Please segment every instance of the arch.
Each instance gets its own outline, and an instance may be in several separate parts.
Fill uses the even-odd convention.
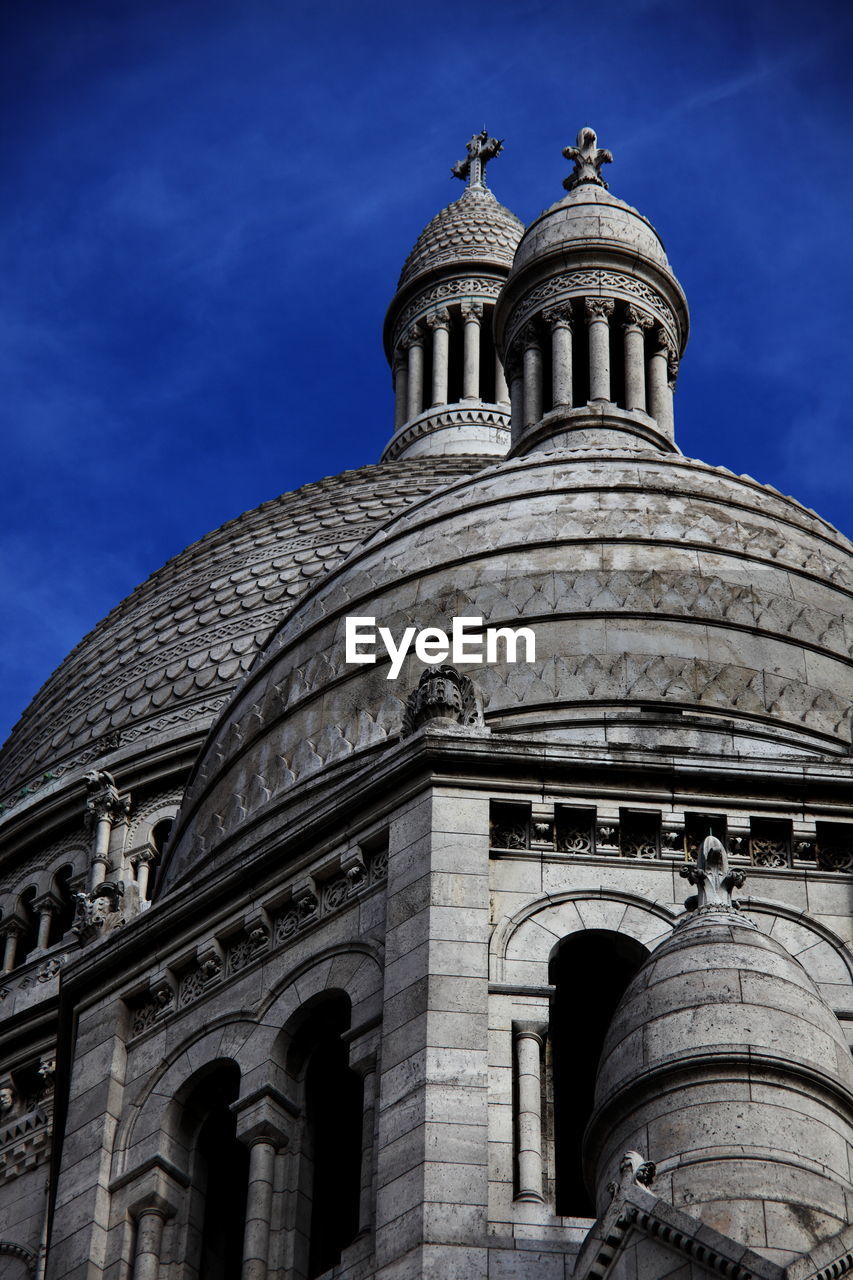
[[[776,939],[797,959],[812,979],[836,1015],[849,1019],[853,1018],[853,949],[829,927],[807,913],[777,901],[756,897],[744,897],[739,899],[741,907],[755,917],[759,927]]]
[[[597,1069],[605,1037],[616,1008],[629,983],[650,951],[645,945],[627,933],[600,929],[583,929],[567,935],[552,948],[548,976],[555,990],[550,1009],[548,1041],[550,1047],[554,1126],[555,1211],[560,1216],[595,1217],[595,1206],[586,1188],[583,1172],[583,1135],[593,1110]]]
[[[159,1069],[140,1083],[137,1097],[127,1099],[116,1137],[112,1176],[116,1178],[160,1154],[178,1165],[181,1157],[180,1143],[176,1152],[171,1151],[174,1138],[168,1108],[173,1099],[183,1096],[189,1083],[200,1069],[223,1059],[235,1062],[241,1073],[240,1097],[248,1096],[256,1089],[279,1079],[287,1042],[285,1030],[296,1013],[315,995],[330,988],[344,990],[351,1002],[353,1027],[369,1022],[381,1015],[383,980],[379,945],[361,941],[332,945],[285,973],[255,1010],[234,1009],[193,1030],[159,1063]]]
[[[502,921],[493,933],[490,960],[490,977],[493,982],[540,986],[548,984],[548,970],[553,948],[564,938],[577,932],[594,929],[623,934],[642,944],[650,951],[668,935],[683,911],[629,892],[591,887],[543,896],[529,902],[517,912]]]
[[[36,1254],[25,1246],[9,1240],[0,1240],[0,1256],[18,1260],[21,1264],[21,1268],[9,1273],[8,1280],[14,1280],[14,1277],[20,1275],[21,1280],[35,1274],[37,1259]],[[4,1266],[3,1275],[7,1274]]]

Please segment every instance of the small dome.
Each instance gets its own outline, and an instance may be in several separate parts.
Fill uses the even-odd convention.
[[[586,1153],[600,1212],[608,1201],[606,1187],[624,1151],[635,1146],[658,1165],[654,1191],[716,1228],[781,1263],[835,1233],[847,1218],[842,1188],[849,1188],[853,1062],[840,1024],[800,962],[735,908],[710,905],[690,913],[643,963],[616,1010],[603,1048],[596,1089],[596,1110],[587,1132]]]
[[[576,187],[564,198],[543,212],[528,228],[519,245],[515,260],[515,271],[520,270],[534,258],[585,247],[620,249],[632,254],[638,254],[669,271],[669,264],[663,245],[653,226],[643,215],[601,186],[586,183]]]
[[[460,198],[444,208],[429,222],[419,236],[403,267],[398,284],[398,290],[416,278],[435,268],[470,260],[483,261],[511,267],[516,249],[524,231],[523,223],[509,210],[499,203],[489,189],[483,186],[466,187]]]

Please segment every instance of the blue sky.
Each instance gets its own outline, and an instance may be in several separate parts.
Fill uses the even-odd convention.
[[[381,323],[402,262],[424,222],[462,190],[448,175],[471,133],[485,125],[507,143],[488,175],[496,195],[526,222],[562,195],[563,148],[587,122],[615,155],[609,185],[656,224],[690,302],[693,328],[676,399],[676,435],[684,452],[776,484],[853,535],[851,396],[853,318],[852,7],[844,2],[620,0],[610,4],[431,0],[429,6],[367,1],[309,6],[289,0],[5,0],[0,6],[0,419],[3,447],[0,578],[5,618],[0,637],[0,738],[82,634],[168,557],[222,522],[289,488],[377,458],[392,426],[390,378],[381,348]]]

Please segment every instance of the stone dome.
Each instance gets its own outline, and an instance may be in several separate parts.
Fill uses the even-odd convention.
[[[205,732],[287,609],[316,578],[338,562],[379,523],[415,499],[481,465],[479,459],[460,457],[454,459],[424,458],[404,463],[367,466],[310,484],[267,503],[223,525],[168,562],[122,602],[77,645],[40,690],[18,722],[0,754],[0,796],[20,806],[20,788],[34,792],[70,770],[163,741],[172,741]]]
[[[849,751],[853,682],[844,617],[853,580],[853,548],[842,535],[792,499],[747,478],[672,454],[589,449],[518,457],[454,482],[392,519],[305,595],[285,620],[215,729],[185,801],[169,877],[182,877],[197,857],[206,856],[255,809],[259,810],[318,772],[356,763],[401,730],[404,708],[423,668],[411,650],[397,680],[386,679],[390,667],[381,647],[376,665],[346,664],[343,626],[347,615],[373,617],[399,640],[405,627],[451,629],[453,616],[481,616],[487,626],[533,627],[536,635],[536,660],[462,666],[481,692],[486,727],[496,734],[535,735],[587,749],[712,752],[729,756],[838,756]]]
[[[437,213],[421,232],[405,262],[398,283],[398,290],[432,270],[450,265],[462,265],[470,261],[485,262],[510,267],[517,247],[524,231],[524,225],[511,211],[499,203],[486,186],[468,186],[458,199]]]
[[[853,1127],[853,1061],[840,1024],[802,965],[778,942],[733,908],[708,905],[688,914],[641,965],[614,1014],[600,1059],[594,1113],[586,1134],[586,1162],[600,1214],[609,1202],[607,1187],[625,1150],[636,1148],[657,1164],[654,1193],[781,1264],[835,1233],[848,1221]]]
[[[669,269],[669,263],[661,239],[648,219],[602,186],[588,183],[576,187],[565,197],[540,214],[528,227],[518,246],[514,269],[520,270],[536,257],[584,248],[618,249],[629,254],[638,254],[663,268]]]

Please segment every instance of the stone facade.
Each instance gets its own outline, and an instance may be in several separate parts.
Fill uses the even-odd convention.
[[[0,1274],[46,1280],[446,1280],[731,1277],[798,1280],[843,1274],[851,1255],[853,1108],[853,815],[850,760],[852,546],[814,513],[754,480],[684,458],[674,441],[672,389],[687,337],[687,305],[653,227],[604,188],[606,153],[588,128],[565,153],[575,164],[566,197],[524,230],[484,187],[483,168],[502,148],[485,130],[454,169],[468,187],[418,238],[389,313],[385,348],[397,372],[397,423],[383,463],[302,489],[225,526],[166,566],[83,641],[37,697],[4,749],[2,839],[4,970],[0,992]],[[397,634],[475,615],[494,628],[534,627],[536,655],[427,669],[411,655],[392,682],[387,665],[344,662],[344,618],[372,615]],[[485,308],[494,307],[493,378],[483,399]]]

